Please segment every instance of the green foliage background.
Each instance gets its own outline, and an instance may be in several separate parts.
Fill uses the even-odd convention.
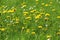
[[[59,4],[60,1],[58,0],[58,3],[57,0],[38,0],[36,3],[36,0],[0,0],[0,29],[2,28],[5,28],[5,30],[3,29],[3,32],[1,29],[0,32],[0,40],[47,40],[47,38],[48,40],[47,35],[51,35],[50,39],[53,40],[60,40],[60,17],[58,19],[57,16],[60,16],[60,3]],[[9,10],[13,7],[16,8],[15,12],[9,12],[3,13],[3,11],[8,10]],[[43,13],[42,18],[36,19],[35,20],[35,15],[38,15],[39,13]],[[19,23],[15,23],[15,19],[13,22],[12,19],[17,17],[19,19]],[[47,17],[50,19],[46,21],[44,18],[46,17],[45,14],[47,13],[51,15]],[[25,2],[26,6],[27,7],[21,8],[23,6],[21,5],[23,2]],[[25,11],[29,12],[28,13],[25,17],[23,13]],[[49,4],[51,2],[53,3],[49,6],[45,6],[45,4]],[[31,21],[30,19],[24,19],[29,16],[30,16],[31,17]],[[28,34],[26,31],[28,28],[30,30]],[[32,10],[36,10],[36,11],[32,13],[30,11]],[[42,28],[38,28],[38,26],[42,26]],[[30,10],[29,9],[30,7],[34,8]],[[33,32],[35,32],[35,34],[30,34]],[[55,9],[55,11],[52,11],[52,9]],[[40,5],[43,3],[44,3],[44,5]],[[6,17],[9,16],[9,18]],[[37,22],[34,21],[38,20],[37,21]],[[56,33],[58,33],[59,31],[59,34]]]

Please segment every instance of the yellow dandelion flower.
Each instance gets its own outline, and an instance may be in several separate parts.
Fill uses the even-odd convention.
[[[24,1],[21,5],[22,7],[20,8],[22,8],[26,7],[26,3]]]
[[[34,21],[37,22],[38,22],[38,20]]]
[[[31,13],[36,12],[36,10],[32,10],[30,11]]]
[[[27,3],[24,2],[20,5],[25,5]]]
[[[36,17],[35,15],[35,19],[38,19],[42,17],[41,15],[37,15]]]
[[[16,18],[16,21],[19,21],[19,18]]]
[[[7,11],[8,10],[4,10],[3,13],[6,13]]]
[[[22,12],[25,13],[29,13],[27,12]]]
[[[24,28],[26,27],[22,27],[22,31]]]
[[[60,35],[60,32],[57,32],[57,35]]]
[[[36,4],[38,4],[38,0],[36,0]]]
[[[19,23],[19,18],[16,17],[16,19],[13,19],[17,21],[14,23]]]
[[[15,12],[15,9],[10,9],[12,10],[9,10],[7,11],[12,13]]]
[[[47,38],[51,38],[51,35],[47,35]]]
[[[45,16],[50,16],[50,14],[48,13],[46,13]]]
[[[26,32],[29,33],[30,31],[30,29],[27,29]]]
[[[52,9],[53,12],[57,10],[56,9]]]
[[[0,28],[1,31],[5,31],[5,28]]]
[[[7,16],[7,18],[10,18],[10,16]]]
[[[37,1],[39,0],[35,0]]]
[[[26,7],[26,5],[22,5],[22,8]]]
[[[41,3],[41,5],[45,5],[45,3]]]
[[[49,4],[45,4],[46,7],[50,5]]]
[[[29,16],[24,19],[28,19],[31,20],[31,17]]]
[[[42,28],[42,26],[38,26],[38,28]]]
[[[45,20],[49,20],[49,18],[45,17]]]
[[[23,12],[24,15],[27,15],[29,13],[27,12]]]
[[[34,35],[37,33],[33,32],[30,34]]]
[[[16,18],[12,18],[15,19],[17,21],[19,21],[19,18],[17,16]]]
[[[57,16],[57,18],[60,18],[60,16]]]

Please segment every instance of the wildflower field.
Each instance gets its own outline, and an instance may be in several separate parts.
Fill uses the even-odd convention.
[[[60,40],[60,0],[0,0],[0,40]]]

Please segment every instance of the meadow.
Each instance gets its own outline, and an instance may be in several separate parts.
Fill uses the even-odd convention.
[[[60,0],[0,0],[0,40],[60,40]]]

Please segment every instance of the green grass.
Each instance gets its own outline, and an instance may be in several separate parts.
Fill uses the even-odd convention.
[[[47,39],[54,40],[60,40],[60,2],[59,4],[60,1],[58,0],[59,1],[55,0],[37,0],[39,1],[33,0],[0,0],[0,40],[49,40]],[[37,27],[39,26],[43,28],[41,28]],[[38,18],[36,18],[37,16],[38,14]],[[7,11],[11,10],[10,11],[10,12]],[[59,18],[56,17],[59,16]],[[49,19],[44,19],[47,18]],[[46,37],[49,36],[51,37]],[[32,11],[34,12],[31,12]],[[16,23],[17,22],[19,23]],[[27,31],[29,32],[26,32]]]

